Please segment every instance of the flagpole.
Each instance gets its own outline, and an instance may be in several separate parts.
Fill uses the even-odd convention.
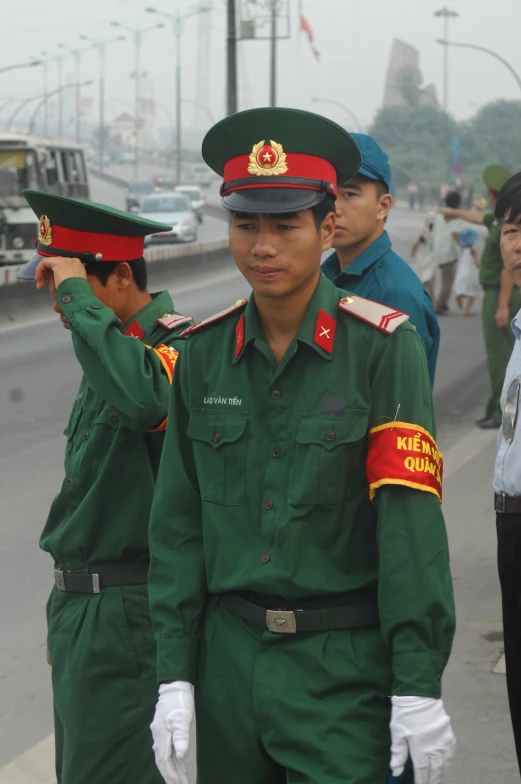
[[[297,33],[297,56],[296,60],[297,64],[297,102],[298,108],[301,108],[301,55],[302,17],[303,9],[302,0],[298,0],[298,4],[297,8],[298,14],[297,27],[296,25]]]

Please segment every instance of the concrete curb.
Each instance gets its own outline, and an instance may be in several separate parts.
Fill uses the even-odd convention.
[[[54,768],[54,735],[51,735],[0,769],[0,784],[55,784],[56,780]]]

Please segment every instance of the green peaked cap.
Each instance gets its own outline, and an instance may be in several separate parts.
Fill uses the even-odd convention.
[[[225,118],[210,129],[203,140],[202,155],[206,163],[218,174],[222,176],[224,171],[224,164],[233,157],[251,153],[253,145],[263,139],[274,140],[283,146],[285,153],[301,153],[324,158],[334,166],[341,181],[347,180],[357,173],[361,164],[361,157],[358,145],[348,132],[334,122],[320,115],[302,110],[274,107],[268,107],[244,111]]]
[[[109,206],[94,202],[70,198],[46,192],[26,189],[21,192],[38,218],[45,214],[52,223],[71,230],[117,235],[127,237],[142,237],[156,232],[169,231],[172,227],[168,225],[145,219]]]
[[[512,173],[506,168],[498,164],[491,164],[485,168],[482,175],[485,186],[490,189],[497,191],[499,191],[508,180],[512,177]]]

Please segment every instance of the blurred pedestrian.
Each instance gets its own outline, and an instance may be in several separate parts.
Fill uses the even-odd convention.
[[[408,184],[407,187],[409,206],[411,210],[414,210],[416,206],[416,202],[418,194],[418,186],[416,182],[411,180]]]
[[[453,290],[459,310],[464,308],[463,312],[464,316],[472,317],[476,315],[472,308],[476,297],[479,291],[479,279],[478,270],[480,265],[478,255],[475,244],[479,236],[477,232],[469,228],[464,227],[459,234],[459,245],[461,249],[457,267],[456,276],[454,281]]]
[[[414,261],[413,268],[431,298],[434,299],[435,276],[437,267],[433,255],[433,228],[436,217],[436,213],[431,211],[426,214],[423,229],[413,245],[410,254]]]
[[[481,429],[498,429],[501,425],[501,415],[500,396],[505,373],[515,339],[510,326],[511,321],[521,306],[521,294],[504,268],[500,247],[500,231],[493,212],[487,213],[457,209],[444,209],[443,214],[447,217],[458,218],[479,225],[484,225],[488,230],[488,235],[481,258],[479,278],[484,293],[482,309],[482,322],[491,388],[491,394],[483,417],[475,422]],[[511,176],[510,172],[501,165],[491,164],[483,171],[483,179],[488,191],[490,205],[495,209],[498,192]]]
[[[441,289],[436,302],[436,314],[445,315],[449,309],[449,301],[454,280],[459,253],[458,240],[458,235],[463,227],[463,222],[459,219],[438,214],[435,220],[432,232],[432,253],[434,262],[440,270],[441,278]],[[458,192],[454,191],[448,193],[445,197],[445,205],[450,208],[458,209],[462,199]]]
[[[521,309],[512,320],[511,329],[514,339],[514,348],[506,370],[501,397],[502,425],[498,435],[498,445],[493,482],[498,542],[498,568],[501,587],[507,688],[518,762],[521,773],[521,610],[520,595],[521,573],[521,433],[520,399],[521,381]],[[499,191],[496,205],[495,214],[500,232],[500,247],[506,271],[511,277],[516,291],[521,284],[521,174],[516,174]]]
[[[420,210],[424,209],[427,197],[427,187],[424,182],[420,181],[418,184],[418,201]]]

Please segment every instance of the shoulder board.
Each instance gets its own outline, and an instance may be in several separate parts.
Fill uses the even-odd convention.
[[[387,334],[391,334],[402,324],[409,320],[410,316],[380,303],[375,302],[371,300],[356,296],[348,296],[341,299],[338,305],[339,309],[356,317],[372,325]]]
[[[192,321],[191,317],[180,315],[182,314],[165,314],[164,316],[156,320],[158,324],[166,329],[172,329],[177,328]]]
[[[221,320],[238,311],[246,305],[248,301],[245,299],[240,299],[232,306],[190,327],[182,332],[180,338],[189,335]]]

